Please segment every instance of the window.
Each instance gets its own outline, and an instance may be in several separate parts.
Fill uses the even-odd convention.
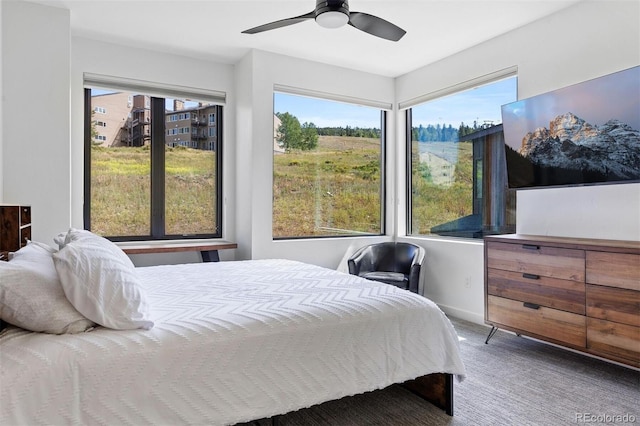
[[[95,112],[98,113],[102,114],[106,114],[106,109],[103,107],[96,106],[94,109]]]
[[[384,233],[384,125],[387,113],[379,108],[350,104],[294,94],[275,92],[274,97],[273,184],[273,238],[284,238],[367,235],[379,235]]]
[[[515,232],[515,193],[507,188],[501,120],[501,105],[517,100],[517,77],[512,75],[506,78],[470,85],[412,107],[407,110],[407,127],[409,180],[408,233],[412,235],[442,235],[459,237],[480,238],[485,234]]]
[[[215,114],[209,114],[209,125],[211,125],[215,124]]]
[[[89,85],[85,92],[85,162],[85,203],[84,210],[85,228],[116,241],[157,239],[221,237],[221,155],[219,141],[213,149],[208,143],[200,147],[187,141],[175,141],[178,133],[191,133],[190,127],[167,128],[175,117],[189,117],[192,110],[215,110],[217,114],[222,114],[222,106],[205,100],[163,98],[145,94],[143,88],[139,91],[111,89],[102,83],[96,88]],[[109,123],[123,123],[116,129],[110,128],[111,135],[93,137],[100,141],[110,140],[109,146],[89,142],[96,133],[97,121],[91,121],[91,112],[99,109],[94,104],[99,101]],[[221,126],[217,126],[216,141],[222,140]],[[182,112],[177,113],[175,107],[181,108]]]

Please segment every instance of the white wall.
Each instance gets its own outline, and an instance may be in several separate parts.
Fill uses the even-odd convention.
[[[2,93],[0,163],[0,202],[32,205],[32,239],[53,244],[53,236],[71,226],[82,228],[83,181],[83,73],[87,72],[145,80],[155,83],[187,86],[228,92],[224,118],[224,139],[233,141],[235,137],[235,118],[234,91],[235,79],[233,66],[110,44],[70,36],[70,18],[68,10],[20,1],[2,1],[0,5],[2,16],[2,50],[1,83]],[[224,223],[223,235],[232,241],[235,237],[234,206],[225,198],[223,207]],[[224,153],[224,162],[231,165],[236,160],[232,143]],[[148,256],[138,256],[139,264],[167,262],[166,256],[159,256],[156,262]],[[176,261],[199,261],[197,252],[175,256]],[[233,179],[225,177],[225,195],[233,195]],[[233,252],[221,251],[222,258],[233,257]],[[228,168],[226,174],[233,175],[233,168]]]
[[[74,37],[72,41],[71,74],[70,86],[71,92],[71,165],[72,187],[71,224],[75,227],[83,228],[82,202],[83,198],[83,130],[83,74],[89,73],[140,80],[159,85],[164,84],[227,92],[227,100],[223,113],[223,138],[225,142],[235,140],[235,87],[234,66],[141,49]],[[223,151],[223,192],[227,196],[223,201],[223,238],[234,241],[236,225],[233,195],[234,171],[232,167],[224,167],[225,164],[233,164],[235,160],[235,148],[233,143],[225,143]],[[200,259],[198,253],[182,253],[171,255],[143,255],[131,256],[134,263],[139,266],[161,263],[196,262]],[[226,260],[235,258],[234,251],[225,250],[220,252],[221,259]]]
[[[71,202],[70,183],[70,136],[69,121],[70,99],[69,92],[70,64],[70,17],[68,11],[24,2],[4,2],[0,3],[2,10],[2,139],[1,157],[2,187],[0,198],[1,203],[32,205],[32,236],[52,243],[53,235],[70,224],[69,207]]]
[[[5,181],[2,202],[27,203],[33,205],[34,239],[50,243],[55,235],[71,226],[82,228],[83,182],[83,72],[223,91],[228,95],[224,118],[224,238],[238,243],[240,248],[234,252],[221,251],[222,260],[273,257],[285,257],[308,261],[333,268],[337,266],[345,251],[355,243],[353,239],[296,240],[274,242],[271,236],[272,124],[274,83],[337,95],[394,104],[394,84],[391,78],[255,51],[235,65],[227,65],[75,37],[70,38],[69,11],[26,2],[3,2],[3,78],[6,100],[3,115],[3,177]],[[46,138],[28,137],[23,114],[32,108],[34,98],[46,113]],[[137,265],[171,262],[199,261],[196,253],[168,256],[131,256]],[[358,239],[358,246],[378,239]],[[393,139],[388,148],[388,155],[393,159]],[[395,214],[389,204],[388,219]],[[24,140],[30,141],[29,149],[25,149]],[[20,108],[5,108],[10,103]],[[26,55],[31,50],[39,55]]]
[[[500,70],[514,66],[518,66],[518,93],[520,99],[542,93],[640,64],[640,3],[636,1],[591,1],[580,3],[558,13],[398,78],[396,82],[396,102],[402,102]],[[626,184],[571,188],[529,190],[517,191],[517,233],[594,238],[640,240],[640,184]],[[427,249],[427,270],[425,294],[439,304],[444,310],[480,323],[484,315],[483,306],[482,243],[434,239],[415,239]],[[403,218],[404,210],[397,215]]]
[[[82,72],[89,72],[225,91],[229,96],[224,119],[225,237],[240,243],[235,258],[287,257],[334,268],[351,247],[391,237],[397,231],[402,236],[405,213],[403,115],[398,113],[390,126],[387,216],[390,236],[375,238],[333,238],[314,240],[273,241],[271,237],[272,121],[272,96],[274,84],[396,104],[501,69],[518,66],[520,99],[640,64],[640,7],[637,1],[587,1],[394,80],[371,74],[255,51],[234,66],[70,37],[68,11],[26,2],[1,2],[2,36],[2,119],[0,202],[33,205],[34,239],[47,242],[68,226],[82,227]],[[522,191],[518,193],[518,232],[557,234],[586,237],[640,239],[638,184]],[[426,248],[425,293],[449,312],[472,321],[483,322],[482,242],[429,238],[402,238],[418,242]],[[32,111],[34,101],[39,105],[36,124],[26,119],[24,111]],[[135,259],[138,264],[165,262],[167,258],[150,259]],[[181,261],[182,257],[172,256],[170,261]],[[233,254],[222,251],[223,259]],[[34,128],[45,132],[29,132]]]
[[[253,234],[253,193],[246,188],[251,188],[255,180],[251,172],[254,160],[253,143],[254,139],[253,120],[253,75],[254,70],[253,61],[253,53],[248,53],[236,66],[236,96],[237,102],[236,139],[235,143],[236,155],[236,162],[233,166],[235,170],[234,181],[236,207],[235,211],[236,223],[241,224],[236,230],[236,240],[238,244],[237,255],[239,259],[250,259],[252,254]]]

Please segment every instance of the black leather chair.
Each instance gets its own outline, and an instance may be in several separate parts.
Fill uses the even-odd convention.
[[[360,276],[367,279],[383,282],[417,293],[419,288],[420,269],[425,257],[425,252],[423,248],[414,244],[398,242],[385,242],[365,246],[355,252],[347,261],[350,274]]]

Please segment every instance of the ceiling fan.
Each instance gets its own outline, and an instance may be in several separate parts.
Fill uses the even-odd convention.
[[[349,7],[348,0],[316,0],[316,6],[314,10],[306,14],[290,18],[279,20],[242,31],[242,33],[253,34],[284,27],[311,19],[315,19],[318,24],[326,28],[338,28],[346,24],[365,32],[378,37],[392,41],[398,41],[405,35],[406,31],[391,23],[381,18],[362,12],[349,11]]]

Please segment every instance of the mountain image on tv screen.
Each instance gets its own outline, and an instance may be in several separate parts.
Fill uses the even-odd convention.
[[[502,106],[502,113],[509,187],[516,188],[640,181],[640,66],[629,69]]]

